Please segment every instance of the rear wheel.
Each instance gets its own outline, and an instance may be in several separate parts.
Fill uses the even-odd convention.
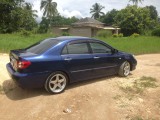
[[[66,74],[65,74],[62,72],[55,72],[51,74],[47,79],[45,83],[45,89],[50,93],[56,94],[60,93],[64,91],[66,87],[68,82],[68,78],[67,78]]]
[[[128,61],[124,61],[126,62],[123,62],[119,69],[119,70],[118,74],[123,77],[125,77],[129,75],[130,73],[130,63]]]

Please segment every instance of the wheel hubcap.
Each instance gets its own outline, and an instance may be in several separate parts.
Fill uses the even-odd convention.
[[[124,66],[124,75],[127,76],[129,75],[130,71],[130,65],[127,61],[126,64]]]
[[[49,85],[51,91],[57,93],[63,91],[64,87],[65,89],[66,83],[66,79],[64,75],[60,74],[58,74],[54,75],[50,80]]]

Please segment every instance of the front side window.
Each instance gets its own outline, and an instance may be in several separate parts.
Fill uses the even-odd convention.
[[[75,43],[67,45],[68,54],[88,54],[89,52],[87,43]]]
[[[92,49],[92,52],[95,53],[111,53],[111,49],[104,45],[100,43],[95,42],[91,42],[90,45]]]

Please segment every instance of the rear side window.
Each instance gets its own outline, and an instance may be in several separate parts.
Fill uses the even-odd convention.
[[[89,52],[87,43],[75,43],[67,45],[67,47],[64,47],[63,52],[62,50],[62,54],[67,54],[65,53],[72,54],[88,54]]]
[[[93,53],[111,53],[111,49],[108,47],[100,43],[95,42],[91,42],[90,45],[92,49]]]
[[[35,53],[36,54],[40,54],[46,51],[50,48],[56,45],[60,42],[62,42],[60,40],[52,39],[47,39],[45,40],[44,40],[33,45],[25,49],[27,52]]]

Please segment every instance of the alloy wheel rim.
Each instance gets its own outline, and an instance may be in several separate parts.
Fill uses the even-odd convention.
[[[51,91],[55,93],[59,93],[59,92],[63,91],[66,85],[66,79],[64,75],[60,74],[55,74],[57,75],[52,76],[49,82],[49,87]]]
[[[127,61],[124,66],[124,75],[127,76],[129,75],[130,71],[130,65]]]

